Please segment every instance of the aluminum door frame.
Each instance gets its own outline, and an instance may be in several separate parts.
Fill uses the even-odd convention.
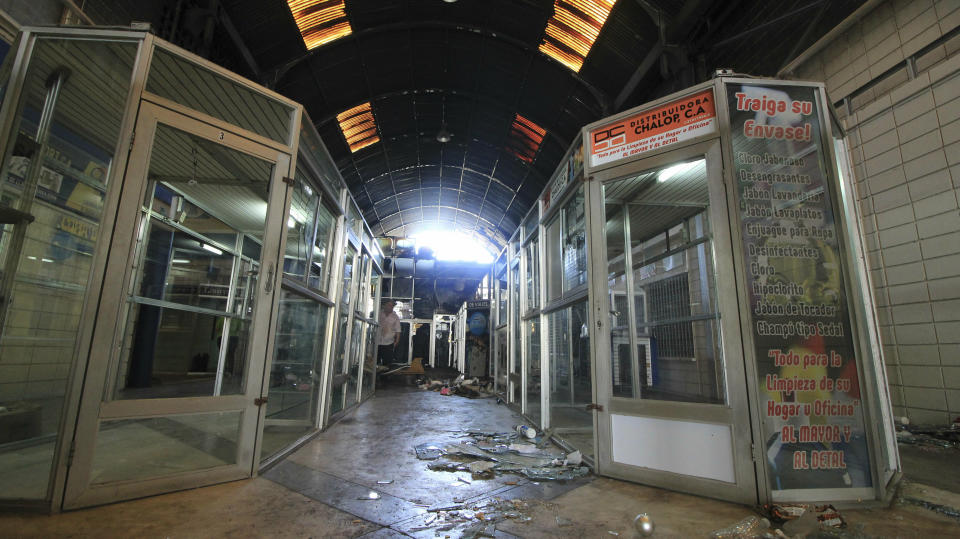
[[[163,106],[145,99],[141,103],[134,132],[137,136],[132,145],[122,188],[106,270],[104,285],[97,313],[86,380],[82,393],[63,499],[63,509],[72,509],[249,477],[254,474],[258,464],[256,456],[264,409],[254,402],[261,394],[277,313],[276,307],[281,278],[277,263],[285,245],[284,215],[289,211],[289,187],[282,179],[290,173],[292,156],[285,151],[256,142],[243,130],[225,122],[214,122],[208,117],[198,120],[190,109],[164,101]],[[242,395],[164,399],[104,400],[118,361],[123,338],[122,324],[128,309],[127,295],[135,268],[130,264],[136,254],[147,216],[142,215],[141,206],[149,182],[148,172],[158,124],[163,124],[209,140],[274,164],[263,243],[277,248],[263,250],[261,256],[261,278],[257,284],[258,299],[252,319],[254,328],[250,342],[245,389]],[[124,481],[93,486],[89,482],[100,420],[130,417],[155,417],[186,413],[228,411],[243,410],[238,439],[238,463],[231,465],[141,480]]]
[[[721,138],[717,136],[706,141],[671,147],[642,158],[596,172],[586,180],[585,202],[588,214],[588,253],[590,297],[589,321],[597,336],[591,344],[597,402],[602,408],[595,419],[596,430],[595,445],[598,474],[710,497],[751,504],[758,500],[757,473],[753,443],[746,368],[741,334],[739,305],[736,279],[716,279],[720,336],[724,364],[726,404],[721,405],[615,398],[612,394],[610,343],[610,303],[607,291],[606,222],[603,184],[690,158],[703,156],[706,160],[713,241],[714,271],[735,274],[730,222],[727,179],[724,174]],[[627,465],[612,461],[612,413],[687,421],[730,425],[733,444],[734,483]]]

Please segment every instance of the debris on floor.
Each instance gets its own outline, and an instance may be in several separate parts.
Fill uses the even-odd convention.
[[[710,539],[749,539],[757,537],[761,537],[770,530],[770,520],[755,515],[751,515],[729,526],[711,532]]]
[[[455,395],[470,398],[485,398],[494,396],[493,378],[485,377],[481,378],[477,377],[467,379],[464,375],[455,370],[438,368],[436,369],[427,369],[423,375],[417,378],[416,383],[420,389],[440,392],[441,395],[450,396]]]
[[[582,466],[582,454],[578,451],[567,453],[555,448],[541,448],[539,444],[542,440],[529,438],[516,432],[499,433],[493,432],[467,431],[464,436],[470,439],[458,443],[436,444],[420,444],[414,448],[420,460],[433,460],[427,467],[434,471],[470,471],[475,479],[491,479],[496,473],[510,473],[523,476],[534,481],[565,481],[589,475],[589,468]]]
[[[956,448],[960,449],[960,415],[949,425],[912,425],[907,417],[900,417],[895,419],[896,435],[897,441],[902,444],[915,445],[925,447]]]
[[[641,513],[635,517],[633,524],[636,531],[640,536],[651,536],[654,531],[654,524],[652,518],[646,513]]]
[[[438,536],[460,537],[467,539],[486,537],[495,537],[498,524],[508,521],[527,523],[532,521],[530,514],[535,506],[549,507],[554,505],[536,500],[504,499],[497,497],[474,502],[463,502],[431,508],[419,517],[420,521],[406,532],[432,531]]]

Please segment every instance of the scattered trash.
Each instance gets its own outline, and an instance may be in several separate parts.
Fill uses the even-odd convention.
[[[529,439],[533,439],[537,437],[537,432],[534,428],[524,425],[518,425],[514,428],[521,436]]]
[[[426,444],[421,444],[415,447],[415,449],[418,459],[423,460],[437,460],[442,454],[442,450],[437,444],[424,443]]]
[[[709,536],[712,539],[742,539],[760,536],[770,529],[770,521],[764,518],[755,515],[751,515],[730,526],[713,531]]]
[[[557,515],[556,520],[558,527],[568,527],[572,525],[572,520],[558,516]]]
[[[619,536],[620,534],[620,533],[615,531],[609,530],[608,529],[608,534],[614,536]]]
[[[960,416],[951,424],[946,426],[914,425],[907,428],[909,421],[905,418],[901,418],[901,422],[897,426],[896,436],[899,443],[922,446],[948,448],[960,448]]]
[[[654,524],[648,513],[641,513],[635,517],[633,524],[636,531],[642,536],[649,536],[653,534],[654,530]]]
[[[482,474],[488,472],[492,470],[496,464],[494,462],[486,461],[474,461],[469,464],[468,467],[471,473],[476,474]]]
[[[958,520],[960,520],[960,510],[949,506],[929,502],[921,499],[910,497],[902,497],[901,502],[913,504]]]
[[[461,477],[458,477],[457,480],[466,484],[472,484],[470,481],[465,479]]]
[[[844,528],[848,525],[845,520],[839,512],[831,505],[830,505],[816,507],[815,509],[819,514],[817,519],[821,528]]]
[[[377,500],[381,499],[381,495],[377,492],[373,491],[370,491],[369,493],[363,496],[356,498],[359,500]]]
[[[764,506],[764,508],[769,517],[775,521],[782,522],[796,519],[802,516],[808,508],[808,506],[804,504],[773,504]]]
[[[520,473],[529,479],[536,481],[553,480],[565,481],[587,476],[590,472],[589,468],[583,467],[572,468],[552,467],[545,467],[543,468],[521,468]]]
[[[494,386],[492,378],[486,377],[478,377],[467,379],[455,369],[447,368],[424,368],[423,375],[417,379],[417,385],[421,390],[437,391],[446,396],[456,395],[471,398],[485,398],[494,396]],[[502,403],[502,399],[498,398],[498,404]]]
[[[395,482],[392,479],[390,480],[378,480],[377,483],[379,485],[389,485]]]

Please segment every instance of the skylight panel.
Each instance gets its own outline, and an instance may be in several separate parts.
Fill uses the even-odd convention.
[[[548,21],[543,42],[539,45],[539,50],[565,65],[575,72],[579,72],[585,59],[597,38],[616,0],[555,0],[554,14]]]
[[[509,139],[508,149],[517,157],[529,163],[533,161],[547,131],[535,123],[517,114],[511,128]]]
[[[309,50],[351,34],[352,29],[345,13],[344,0],[286,0],[304,41],[305,46]]]
[[[370,101],[340,113],[337,117],[341,130],[349,146],[352,153],[380,141]]]

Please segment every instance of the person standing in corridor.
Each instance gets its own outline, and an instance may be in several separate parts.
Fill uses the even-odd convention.
[[[392,363],[394,358],[396,348],[399,342],[401,331],[400,321],[398,315],[394,312],[395,302],[392,300],[386,300],[382,305],[379,315],[378,354],[378,364],[382,365]]]

